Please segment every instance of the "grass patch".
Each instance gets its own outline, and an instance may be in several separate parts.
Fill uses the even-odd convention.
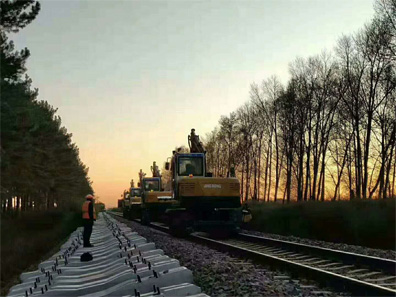
[[[0,296],[6,295],[11,286],[18,283],[18,278],[20,274],[29,268],[37,269],[37,265],[43,260],[55,253],[54,247],[59,247],[67,238],[69,234],[82,224],[81,213],[54,211],[49,211],[45,212],[34,212],[22,213],[18,215],[3,214],[1,220],[1,287]],[[47,254],[52,251],[51,255]]]
[[[395,199],[388,199],[386,200],[373,200],[322,202],[309,202],[284,204],[272,203],[250,203],[250,208],[254,217],[247,227],[249,229],[265,232],[283,235],[290,235],[307,238],[327,241],[359,245],[375,248],[388,249],[395,249]]]

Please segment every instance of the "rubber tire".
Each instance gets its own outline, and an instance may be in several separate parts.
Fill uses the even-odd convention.
[[[190,232],[188,230],[186,222],[182,219],[184,218],[176,217],[172,217],[171,219],[170,217],[169,229],[172,236],[181,238],[186,237],[188,236]]]
[[[141,219],[141,223],[144,225],[149,225],[151,221],[150,219],[150,215],[148,211],[146,210],[142,210]]]

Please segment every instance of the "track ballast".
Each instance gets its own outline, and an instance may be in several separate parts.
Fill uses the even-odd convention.
[[[222,251],[231,253],[246,258],[250,258],[257,262],[268,264],[289,271],[293,274],[300,276],[303,275],[315,280],[322,284],[330,286],[340,291],[349,291],[355,295],[362,296],[396,296],[396,278],[395,273],[396,261],[337,250],[310,245],[245,234],[239,234],[233,238],[223,239],[210,238],[206,233],[193,233],[187,238],[193,241],[208,245]],[[161,223],[153,222],[150,227],[169,233],[169,228],[165,225]],[[121,213],[111,212],[115,215],[123,217]]]

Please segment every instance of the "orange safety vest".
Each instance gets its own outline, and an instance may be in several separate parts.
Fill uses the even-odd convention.
[[[86,200],[82,206],[82,218],[85,219],[90,219],[89,212],[89,204],[94,202],[90,201],[87,200],[87,202]],[[93,207],[93,219],[97,220],[96,219],[96,214],[95,207]]]

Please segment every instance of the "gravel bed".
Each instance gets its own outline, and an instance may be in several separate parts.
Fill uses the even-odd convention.
[[[371,256],[389,259],[396,260],[396,251],[390,250],[375,249],[366,247],[341,243],[328,242],[324,241],[303,238],[292,236],[284,236],[280,235],[248,230],[244,229],[242,233],[259,236],[288,241],[312,245],[349,252]]]
[[[308,280],[292,278],[284,272],[270,270],[269,268],[262,265],[253,264],[250,260],[237,258],[205,246],[190,242],[189,240],[175,238],[165,233],[116,216],[115,218],[131,227],[131,228],[149,241],[155,242],[157,247],[164,250],[165,254],[170,256],[179,260],[181,265],[185,266],[193,272],[195,284],[201,287],[202,291],[211,296],[350,296],[345,293],[340,293],[336,294],[327,288],[321,288],[313,282]]]

